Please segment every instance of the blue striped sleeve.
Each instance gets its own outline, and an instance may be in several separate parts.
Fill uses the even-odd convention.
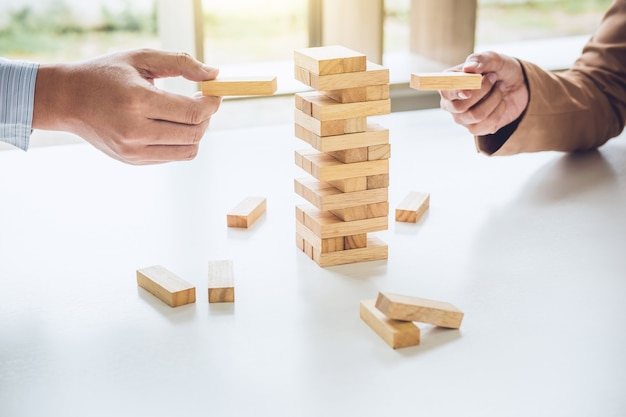
[[[28,149],[32,126],[36,75],[39,67],[37,63],[22,61],[16,61],[0,58],[0,140],[24,150]]]

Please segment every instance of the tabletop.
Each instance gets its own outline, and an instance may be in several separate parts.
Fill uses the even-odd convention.
[[[293,151],[308,146],[294,137],[291,125],[208,131],[195,161],[138,167],[115,162],[85,143],[0,153],[0,416],[351,416],[410,415],[439,416],[626,416],[626,137],[614,139],[597,151],[573,154],[549,152],[490,158],[476,153],[471,136],[440,109],[392,114],[372,119],[390,129],[391,146],[389,199],[391,211],[411,190],[431,193],[430,208],[417,224],[397,223],[390,215],[389,230],[374,233],[389,245],[389,260],[321,268],[295,246],[295,205],[303,202],[293,190],[293,178],[306,176],[294,163]],[[466,314],[459,331],[423,325],[421,345],[393,350],[359,318],[359,301],[374,298],[381,291],[450,302]],[[197,302],[172,309],[136,285],[135,271],[157,263],[197,286]],[[208,261],[233,260],[236,302],[209,305],[206,298]],[[267,197],[267,212],[249,229],[227,228],[225,214],[247,196]]]

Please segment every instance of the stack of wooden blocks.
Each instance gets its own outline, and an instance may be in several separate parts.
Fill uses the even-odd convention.
[[[317,91],[295,94],[295,135],[312,147],[295,153],[295,164],[316,179],[300,178],[295,180],[295,192],[311,204],[296,206],[296,239],[298,247],[322,267],[368,261],[388,259],[388,247],[383,241],[367,233],[388,229],[389,204],[388,199],[390,146],[388,129],[368,122],[367,117],[390,113],[389,84],[389,69],[367,61],[365,55],[341,46],[329,46],[296,50],[294,54],[295,78]]]

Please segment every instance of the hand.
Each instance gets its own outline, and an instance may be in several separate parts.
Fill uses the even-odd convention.
[[[451,113],[456,123],[466,127],[474,136],[480,136],[495,133],[501,128],[516,120],[524,111],[528,105],[529,95],[521,65],[516,59],[493,52],[486,52],[470,55],[464,63],[450,70],[484,74],[482,88],[478,90],[458,90],[440,91],[441,99],[441,108]]]
[[[196,82],[214,79],[218,73],[217,69],[206,66],[184,53],[174,53],[152,50],[136,50],[106,55],[98,58],[73,64],[41,65],[36,80],[33,119],[32,126],[36,129],[69,131],[78,135],[111,157],[130,164],[143,164],[192,159],[196,156],[200,141],[221,101],[220,97],[205,97],[198,93],[191,98],[156,89],[153,79],[180,76]]]

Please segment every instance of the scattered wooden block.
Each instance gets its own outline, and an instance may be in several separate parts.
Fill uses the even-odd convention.
[[[401,202],[396,209],[395,216],[396,221],[401,222],[409,222],[416,223],[429,206],[429,201],[430,197],[429,193],[419,192],[410,192]]]
[[[376,307],[389,318],[397,320],[422,322],[432,324],[437,326],[456,329],[460,328],[464,313],[451,304],[446,302],[438,301],[415,297],[380,292],[376,301]]]
[[[411,74],[410,87],[417,90],[427,91],[428,90],[467,90],[480,89],[482,85],[482,75],[478,74],[459,72],[442,72],[440,73],[431,73]]]
[[[324,136],[318,135],[299,124],[295,123],[295,135],[307,143],[320,152],[330,152],[376,145],[389,144],[389,130],[382,127],[376,124],[367,124],[366,129],[362,132]]]
[[[156,266],[147,267],[136,271],[138,285],[146,290],[167,304],[171,307],[176,307],[187,304],[194,303],[196,299],[195,287],[161,266],[155,265]]]
[[[272,95],[277,91],[277,77],[271,76],[269,77],[226,77],[208,81],[202,81],[201,86],[203,96],[241,96]]]
[[[385,174],[389,172],[389,161],[386,159],[345,164],[325,153],[321,153],[315,150],[308,150],[295,150],[295,163],[312,176],[321,181],[327,181],[340,180],[348,178],[364,177],[371,175]]]
[[[229,227],[248,228],[266,211],[266,199],[262,197],[248,197],[231,210],[227,215],[227,224]]]
[[[294,71],[295,79],[319,91],[328,91],[339,90],[377,85],[389,84],[389,69],[377,64],[368,61],[366,71],[336,74],[318,75],[302,67],[296,65]]]
[[[340,73],[366,71],[366,55],[342,46],[335,45],[331,46],[314,47],[294,50],[294,64],[299,67],[318,75],[336,74]]]
[[[401,321],[390,319],[380,312],[375,306],[375,300],[364,300],[360,302],[360,318],[390,346],[395,349],[419,345],[421,336],[420,329],[412,322]]]
[[[211,303],[234,302],[235,298],[233,264],[231,260],[220,260],[218,261],[211,261],[208,265],[208,302]]]
[[[343,192],[329,183],[316,181],[308,178],[299,178],[294,180],[294,189],[296,193],[321,210],[336,210],[350,207],[370,204],[384,202],[388,201],[388,188],[383,188],[350,192]]]

